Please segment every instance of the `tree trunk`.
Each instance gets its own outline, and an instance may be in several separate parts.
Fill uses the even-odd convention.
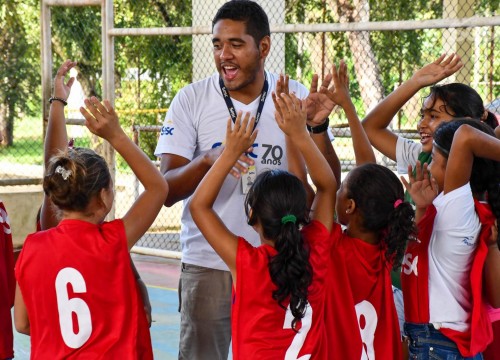
[[[368,31],[359,31],[355,32],[347,32],[350,48],[352,53],[356,77],[360,86],[361,96],[367,112],[379,103],[383,97],[383,88],[380,76],[380,72],[377,61],[373,52]],[[341,23],[354,22],[368,22],[370,12],[368,0],[353,0],[352,4],[349,0],[337,0],[337,7]]]
[[[2,134],[3,140],[1,144],[5,147],[13,146],[14,142],[13,132],[14,128],[14,109],[15,105],[9,102],[0,105],[0,130]]]

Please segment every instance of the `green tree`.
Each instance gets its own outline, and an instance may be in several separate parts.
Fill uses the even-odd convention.
[[[3,25],[0,29],[0,44],[2,61],[0,63],[0,126],[4,140],[2,146],[11,146],[15,143],[13,133],[16,119],[39,112],[40,67],[38,14],[37,1],[33,0],[27,1],[12,0],[0,2],[0,20]]]
[[[115,103],[123,125],[142,124],[146,125],[157,124],[160,120],[158,109],[166,109],[179,89],[190,81],[192,76],[191,57],[191,36],[128,36],[115,38]],[[78,61],[79,80],[86,96],[102,97],[101,22],[100,7],[86,7],[84,8],[52,8],[52,44],[58,63],[68,58]],[[115,0],[114,5],[115,18],[114,26],[118,28],[140,28],[186,26],[191,26],[191,11],[190,2],[180,0],[166,1]],[[152,154],[156,143],[156,134],[150,134],[141,139],[141,145],[148,154]]]

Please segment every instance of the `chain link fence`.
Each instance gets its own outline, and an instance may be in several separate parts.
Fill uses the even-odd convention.
[[[414,70],[434,60],[442,53],[454,52],[462,56],[465,67],[445,82],[459,81],[471,85],[482,97],[486,105],[500,96],[500,65],[499,0],[388,1],[346,0],[258,0],[267,12],[272,28],[272,49],[265,66],[270,71],[287,73],[308,87],[313,74],[326,75],[334,62],[345,59],[349,69],[351,94],[360,118],[402,82],[410,77]],[[175,35],[138,35],[131,33],[114,37],[114,84],[115,104],[123,127],[152,159],[160,127],[174,95],[185,85],[210,75],[215,71],[210,32],[211,20],[223,1],[185,0],[160,1],[114,0],[114,29],[174,29]],[[14,0],[0,5],[0,16],[7,26],[0,30],[4,61],[0,65],[2,76],[0,112],[0,129],[5,138],[0,150],[0,191],[6,193],[30,188],[41,192],[43,139],[44,125],[41,114],[40,13],[38,0]],[[93,6],[61,6],[75,2],[50,0],[51,26],[52,79],[59,64],[68,58],[79,62],[74,74],[78,80],[73,87],[67,111],[69,135],[75,138],[76,146],[88,146],[100,150],[103,145],[82,126],[78,109],[83,103],[83,99],[91,95],[101,98],[103,93],[102,12],[101,2],[88,0]],[[137,245],[159,249],[180,251],[178,240],[181,203],[163,209],[150,231]],[[142,189],[124,161],[117,155],[116,162],[116,217],[122,216]],[[422,100],[429,90],[424,89],[407,103],[392,122],[393,129],[414,138]],[[330,122],[336,136],[334,145],[345,169],[352,167],[354,156],[345,118],[341,112],[335,112]],[[467,19],[462,28],[454,28],[461,18]],[[471,19],[487,26],[470,26]],[[379,157],[388,166],[394,166],[389,160]]]

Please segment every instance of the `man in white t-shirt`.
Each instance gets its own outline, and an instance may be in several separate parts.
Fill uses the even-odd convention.
[[[231,337],[230,318],[232,281],[228,268],[210,246],[196,227],[188,210],[190,197],[203,177],[221,153],[228,117],[235,118],[238,111],[251,112],[258,120],[256,127],[259,132],[251,151],[241,156],[232,173],[226,180],[214,205],[215,210],[231,231],[258,245],[258,235],[247,223],[244,208],[245,194],[256,175],[267,169],[287,169],[287,161],[284,135],[277,126],[274,116],[275,108],[270,94],[275,90],[279,76],[265,71],[264,64],[271,45],[268,18],[262,8],[253,1],[240,0],[226,2],[217,12],[212,24],[214,58],[217,71],[214,75],[185,87],[175,97],[166,116],[155,154],[161,157],[161,170],[171,189],[164,205],[170,206],[184,199],[181,223],[182,267],[179,288],[181,327],[179,359],[227,359]],[[312,136],[319,148],[329,144],[327,117],[334,105],[314,90],[318,83],[314,83],[308,101],[308,122],[312,127]],[[290,79],[288,88],[300,98],[306,98],[310,92],[302,85]],[[335,154],[329,162],[340,176],[340,166]]]

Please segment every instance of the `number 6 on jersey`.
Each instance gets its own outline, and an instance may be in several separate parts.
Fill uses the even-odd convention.
[[[85,281],[81,273],[75,269],[67,267],[59,271],[55,283],[60,327],[63,340],[68,347],[77,349],[82,346],[89,338],[92,332],[92,326],[90,310],[87,304],[81,298],[69,298],[67,287],[70,283],[74,293],[86,293],[86,287]],[[73,324],[73,312],[76,316],[76,324]]]

